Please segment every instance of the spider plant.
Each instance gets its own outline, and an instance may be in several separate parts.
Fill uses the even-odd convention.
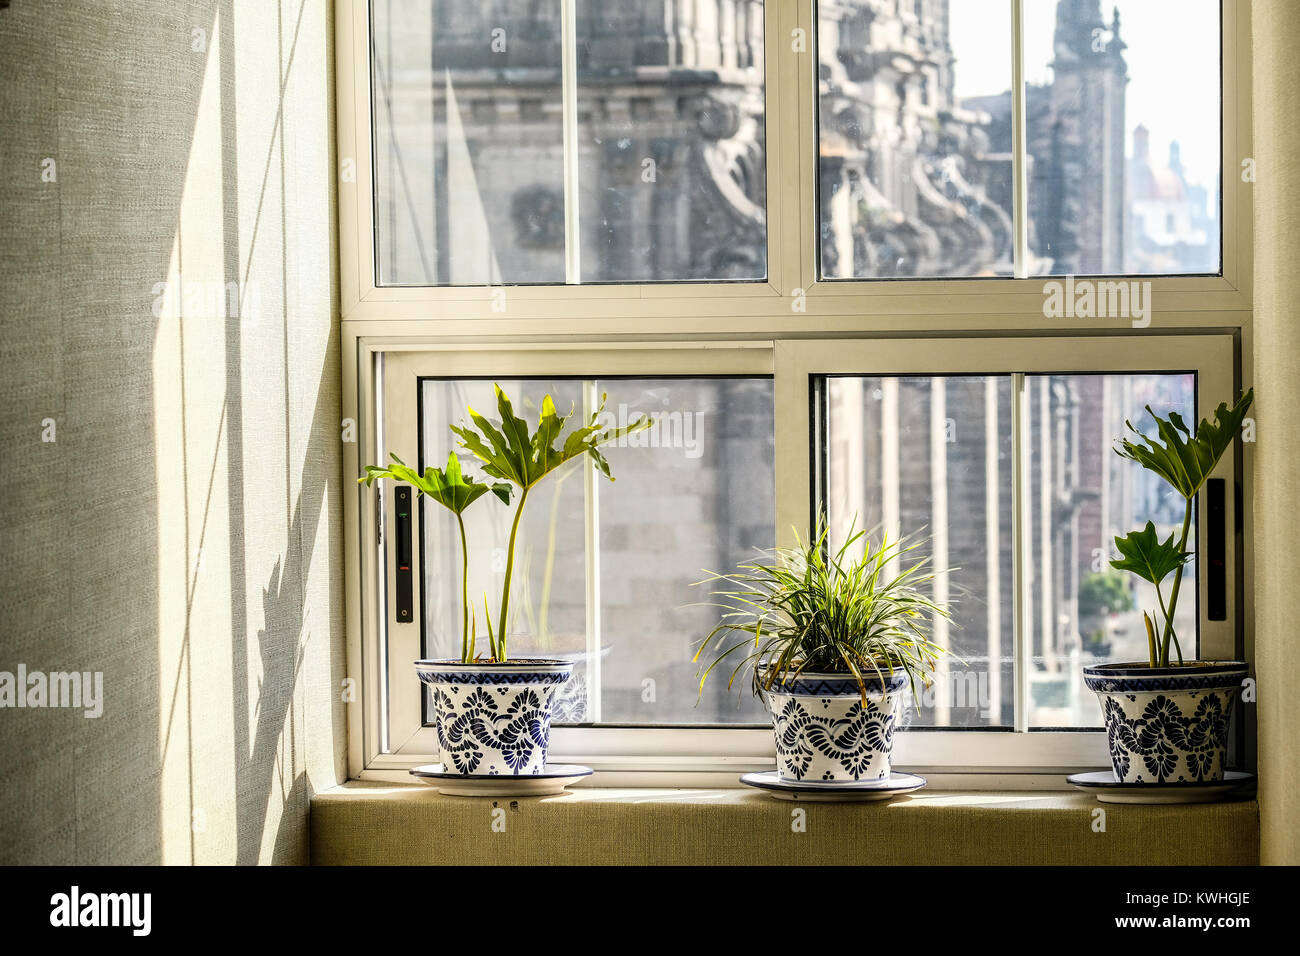
[[[445,470],[429,466],[422,475],[406,465],[397,455],[391,453],[392,463],[387,467],[366,465],[366,475],[357,481],[370,487],[376,479],[386,478],[410,484],[415,490],[417,496],[425,496],[446,508],[454,514],[458,524],[462,555],[462,660],[469,663],[475,655],[476,623],[468,597],[468,545],[463,516],[466,509],[490,490],[504,503],[509,504],[513,488],[507,483],[483,483],[463,475],[458,456],[451,452]]]
[[[1175,542],[1173,534],[1161,543],[1153,523],[1114,540],[1121,557],[1110,562],[1114,569],[1130,571],[1154,586],[1163,624],[1157,640],[1155,614],[1143,611],[1151,667],[1169,667],[1171,643],[1181,666],[1184,661],[1173,623],[1186,564],[1194,552],[1187,546],[1196,497],[1241,428],[1246,413],[1253,400],[1253,388],[1245,393],[1230,410],[1224,402],[1215,410],[1215,424],[1203,418],[1193,434],[1176,411],[1160,418],[1149,405],[1145,408],[1157,424],[1157,437],[1147,436],[1126,421],[1126,425],[1138,440],[1123,438],[1115,448],[1116,453],[1164,479],[1184,500],[1184,516],[1179,539]],[[1171,572],[1175,576],[1166,602],[1161,584]]]
[[[950,652],[928,639],[933,618],[951,619],[949,610],[926,595],[924,586],[935,578],[925,557],[911,562],[908,557],[924,540],[889,540],[886,534],[874,548],[865,530],[854,533],[832,554],[829,549],[825,517],[819,521],[815,540],[806,543],[796,535],[796,547],[769,549],[731,573],[710,572],[698,585],[714,585],[715,606],[725,610],[718,625],[706,636],[695,656],[696,663],[712,647],[711,661],[700,677],[700,692],[713,669],[725,661],[736,662],[727,684],[730,688],[739,674],[749,670],[754,691],[769,690],[806,672],[852,675],[865,702],[868,674],[882,681],[887,671],[903,670],[919,708],[918,681],[928,686],[936,664]],[[861,541],[862,555],[856,559],[852,552]]]
[[[489,615],[487,623],[495,663],[507,660],[507,622],[517,537],[521,519],[530,494],[539,483],[569,461],[586,454],[600,473],[610,480],[614,479],[599,446],[653,425],[650,417],[643,417],[625,426],[613,428],[598,424],[607,400],[605,394],[587,423],[563,435],[566,425],[574,413],[559,416],[550,394],[542,400],[536,429],[530,429],[528,422],[515,414],[509,397],[498,385],[494,385],[499,419],[490,420],[471,408],[467,409],[472,425],[453,425],[450,430],[460,438],[460,445],[477,457],[485,474],[514,486],[520,491],[509,535],[506,566],[497,626],[494,632]]]

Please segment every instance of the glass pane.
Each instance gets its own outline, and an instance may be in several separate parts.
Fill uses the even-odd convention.
[[[931,639],[953,651],[966,665],[952,662],[938,672],[933,688],[925,694],[919,714],[911,702],[900,714],[911,725],[986,728],[1013,725],[1012,500],[1012,445],[1010,377],[951,376],[947,377],[840,377],[827,379],[827,497],[833,542],[842,542],[852,525],[870,530],[875,543],[885,531],[891,539],[914,534],[924,543],[910,554],[916,558],[928,556],[937,575],[931,596],[952,608],[952,624],[937,623]]]
[[[821,274],[828,278],[1011,276],[1013,255],[1011,127],[1011,6],[1004,0],[899,0],[890,3],[820,2],[818,8]]]
[[[1029,274],[1166,274],[1217,273],[1220,269],[1220,13],[1218,0],[1049,0],[1026,0],[1024,22],[1029,174]]]
[[[701,700],[693,652],[719,618],[706,589],[693,587],[706,569],[727,570],[773,544],[775,507],[773,386],[770,379],[669,378],[584,381],[501,380],[502,386],[532,422],[543,395],[551,394],[562,413],[572,405],[582,414],[584,391],[610,393],[605,422],[623,424],[649,413],[657,424],[604,450],[617,481],[609,482],[577,462],[538,485],[529,498],[517,540],[509,627],[511,656],[564,656],[576,660],[575,674],[556,705],[558,723],[594,721],[655,724],[767,722],[763,709],[746,691],[727,690],[725,679],[709,681]],[[456,520],[441,507],[423,507],[425,654],[455,657],[460,644],[461,556]],[[470,555],[469,592],[479,606],[480,649],[486,645],[481,604],[485,591],[494,612],[500,599],[512,510],[489,497],[465,513]],[[444,463],[455,439],[446,426],[463,418],[467,403],[495,419],[491,381],[426,380],[422,387],[423,463]],[[598,543],[598,617],[588,619],[587,542],[590,534]],[[469,474],[482,474],[468,456],[461,461]]]
[[[715,670],[701,697],[693,656],[699,643],[719,618],[707,588],[691,586],[703,578],[703,568],[725,572],[774,544],[775,504],[773,382],[769,379],[639,379],[601,382],[600,389],[611,394],[610,416],[621,422],[647,412],[658,421],[651,431],[630,437],[625,446],[612,448],[606,454],[617,481],[599,483],[601,596],[602,721],[643,723],[767,723],[766,713],[744,685],[728,691],[726,677]]]
[[[1154,423],[1144,409],[1148,404],[1160,416],[1175,410],[1190,422],[1195,420],[1195,376],[1191,374],[1076,374],[1026,377],[1031,465],[1028,495],[1031,558],[1026,569],[1026,591],[1031,600],[1030,727],[1100,727],[1102,723],[1096,696],[1083,685],[1081,667],[1091,663],[1145,661],[1148,655],[1142,612],[1159,606],[1153,588],[1131,574],[1112,570],[1108,561],[1118,556],[1113,539],[1154,521],[1161,539],[1182,533],[1183,499],[1158,477],[1113,453],[1114,442],[1125,434],[1125,419],[1144,432],[1154,433]],[[1195,657],[1197,645],[1195,562],[1187,566],[1174,624],[1187,660]]]
[[[730,0],[724,3],[678,3],[662,0],[577,0],[581,270],[583,281],[636,282],[666,280],[761,279],[766,276],[766,196],[763,34],[764,0]]]
[[[377,278],[379,285],[468,285],[563,282],[565,278],[562,114],[560,78],[560,0],[534,0],[528,4],[502,0],[373,0],[371,65]]]

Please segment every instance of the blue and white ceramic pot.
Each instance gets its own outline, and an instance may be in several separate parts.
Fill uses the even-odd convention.
[[[448,660],[425,660],[414,662],[421,681],[430,687],[431,708],[446,771],[478,775],[532,775],[542,773],[547,761],[553,698],[557,690],[569,680],[574,664],[569,660],[511,660],[505,664]]]
[[[1153,668],[1141,663],[1096,665],[1082,668],[1086,686],[1098,695],[1107,732],[1110,755],[1116,781],[1127,783],[1210,782],[1222,781],[1232,706],[1249,672],[1242,662],[1193,662],[1179,666]]]
[[[772,688],[762,690],[762,696],[772,716],[779,778],[794,781],[860,781],[887,778],[891,771],[891,755],[896,716],[907,680],[902,671],[883,671],[883,681],[874,675],[865,675],[865,699],[856,679],[847,675],[803,672],[797,678],[774,681]],[[760,670],[760,683],[765,687],[766,679]]]

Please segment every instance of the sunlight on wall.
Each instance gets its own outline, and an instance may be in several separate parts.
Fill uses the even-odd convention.
[[[338,557],[330,552],[335,506],[320,467],[337,460],[337,359],[331,322],[328,85],[325,80],[325,4],[236,5],[232,23],[213,22],[167,284],[155,299],[158,327],[153,358],[158,501],[161,806],[163,862],[266,862],[302,853],[309,750],[333,754],[332,722],[317,720],[312,728],[324,739],[308,744],[304,712],[329,717],[331,681],[318,682],[308,703],[303,668],[331,675]],[[319,787],[336,783],[335,759],[324,762]]]
[[[159,320],[154,356],[155,422],[158,501],[160,713],[162,771],[161,812],[163,863],[216,862],[224,854],[213,843],[234,828],[234,759],[219,760],[208,750],[219,728],[230,728],[232,699],[229,642],[208,639],[229,632],[230,603],[224,596],[230,573],[226,503],[225,373],[220,363],[210,359],[224,353],[223,301],[212,290],[224,291],[221,189],[221,134],[220,23],[213,24],[167,286],[154,301]],[[202,686],[195,686],[194,673],[202,674]],[[195,751],[202,751],[205,759],[195,762]]]

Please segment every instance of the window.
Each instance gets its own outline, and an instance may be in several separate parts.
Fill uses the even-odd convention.
[[[713,622],[695,580],[806,529],[823,507],[837,536],[857,525],[916,535],[942,575],[955,620],[937,635],[961,657],[910,712],[895,753],[901,767],[998,786],[1106,763],[1104,735],[1078,669],[1090,661],[1138,656],[1134,621],[1149,595],[1106,572],[1112,539],[1149,519],[1167,533],[1173,506],[1158,486],[1110,450],[1127,417],[1143,428],[1144,406],[1205,415],[1249,382],[1249,232],[1247,4],[1200,0],[803,0],[775,3],[752,0],[342,0],[337,4],[340,260],[348,476],[391,452],[422,465],[446,459],[449,423],[497,381],[532,402],[545,392],[582,410],[608,391],[613,415],[651,409],[666,421],[656,444],[610,448],[613,485],[576,468],[529,503],[514,592],[516,645],[579,660],[553,740],[554,757],[596,766],[604,782],[734,784],[736,773],[768,765],[773,745],[762,708],[721,681],[699,691],[689,654]],[[410,661],[450,649],[460,577],[445,516],[418,508],[413,622],[393,620],[392,490],[359,488],[347,496],[349,667],[361,690],[349,728],[351,773],[382,776],[437,757]],[[1225,516],[1227,607],[1209,607],[1205,568],[1194,567],[1180,625],[1204,658],[1240,658],[1251,645],[1249,599],[1235,597],[1251,555],[1249,487]],[[474,517],[470,591],[497,593],[504,508],[483,504]],[[1231,482],[1246,473],[1247,445],[1219,473]],[[1194,531],[1203,548],[1209,528],[1202,503]]]
[[[1231,394],[1232,341],[1223,335],[1130,340],[1119,351],[1105,338],[1075,338],[789,342],[777,346],[778,402],[783,381],[807,379],[812,407],[824,408],[824,437],[819,439],[801,417],[777,418],[778,435],[819,443],[821,461],[810,477],[794,476],[811,502],[827,502],[833,532],[842,537],[852,525],[882,528],[892,536],[921,531],[916,554],[928,557],[937,575],[932,596],[952,604],[953,623],[933,635],[965,661],[937,674],[936,685],[910,723],[917,728],[1007,729],[1030,736],[1046,730],[1100,728],[1096,700],[1084,689],[1079,668],[1098,659],[1144,660],[1146,644],[1139,609],[1154,607],[1155,598],[1126,575],[1109,574],[1115,538],[1152,520],[1164,538],[1182,524],[1182,503],[1155,478],[1111,450],[1127,419],[1141,430],[1147,405],[1160,415],[1176,410],[1190,420],[1212,413],[1200,396]],[[1188,658],[1231,656],[1236,646],[1230,620],[1211,620],[1203,613],[1204,583],[1193,564],[1186,579],[1197,598],[1180,605],[1178,622]],[[1205,529],[1198,518],[1194,533],[1204,555]],[[1224,515],[1222,531],[1230,539],[1235,519]]]
[[[1162,539],[1180,531],[1183,502],[1156,477],[1110,450],[1128,420],[1143,429],[1146,408],[1195,420],[1195,374],[1107,374],[1102,373],[1009,376],[831,377],[824,379],[828,416],[826,500],[834,534],[841,541],[852,527],[882,529],[892,540],[909,532],[916,536],[914,557],[927,559],[937,575],[932,596],[953,609],[953,623],[940,622],[933,637],[965,663],[942,668],[911,726],[1014,726],[1013,579],[1017,560],[1025,566],[1030,728],[1101,728],[1097,698],[1082,685],[1081,666],[1094,661],[1143,659],[1147,650],[1140,609],[1156,606],[1153,588],[1109,567],[1114,539],[1153,520]],[[1018,387],[1028,429],[1022,435],[1029,466],[1020,518],[1028,533],[1028,547],[1018,555],[1014,545],[1015,433],[1012,427],[1012,387]],[[1195,600],[1181,603],[1176,623],[1179,634],[1197,635]],[[1197,593],[1195,561],[1188,566],[1189,594]],[[1194,643],[1184,649],[1190,660],[1196,656]]]
[[[1220,91],[1218,74],[1204,65],[1219,63],[1219,0],[1118,0],[1104,19],[1101,3],[1024,0],[1019,30],[1013,32],[1012,5],[1002,0],[967,0],[957,4],[918,2],[913,12],[883,17],[877,4],[818,3],[821,269],[825,278],[963,277],[1027,275],[1197,274],[1219,272]],[[1027,175],[1024,248],[1017,254],[1014,193],[1017,166]],[[1012,37],[1018,32],[1024,49],[1023,86],[1013,75]],[[1025,141],[1018,145],[1012,135],[1016,109],[1024,108]]]
[[[1162,540],[1181,529],[1183,501],[1159,479],[1111,451],[1115,437],[1124,434],[1126,420],[1148,433],[1153,428],[1146,406],[1163,416],[1176,411],[1189,421],[1197,420],[1196,375],[1184,373],[1106,375],[1088,374],[1027,376],[1024,384],[1029,423],[1031,558],[1033,606],[1027,609],[1032,637],[1031,727],[1098,727],[1103,724],[1095,696],[1083,686],[1080,663],[1145,659],[1147,643],[1140,610],[1156,607],[1155,591],[1129,574],[1116,573],[1107,562],[1116,555],[1112,540],[1153,521]],[[1180,636],[1197,635],[1196,601],[1180,602],[1175,625]],[[1188,564],[1186,581],[1197,595],[1195,561]],[[1183,648],[1188,659],[1196,659],[1195,645]]]
[[[957,4],[918,3],[915,10],[890,18],[867,4],[818,3],[821,271],[825,278],[1012,276],[1015,245],[1013,193],[1011,6],[1003,0],[968,0]]]
[[[1027,0],[1024,15],[1026,131],[1030,173],[1028,204],[1030,258],[1026,274],[1196,274],[1219,272],[1221,155],[1218,63],[1220,59],[1219,0],[1120,0],[1112,4],[1056,4],[1047,0]]]
[[[599,478],[585,458],[546,480],[529,500],[517,541],[511,650],[523,656],[562,657],[576,661],[574,678],[560,691],[556,723],[699,724],[755,723],[765,719],[759,704],[714,680],[701,692],[692,654],[716,620],[707,588],[693,586],[707,569],[724,570],[774,544],[773,388],[770,378],[729,377],[498,380],[518,408],[534,410],[549,393],[562,413],[569,407],[586,416],[604,392],[611,396],[604,420],[621,425],[647,414],[655,420],[650,430],[631,435],[604,451],[616,481]],[[459,654],[460,567],[458,531],[451,514],[424,509],[424,656],[443,657]],[[444,461],[455,444],[446,424],[460,421],[468,404],[487,411],[494,407],[492,381],[425,379],[420,383],[424,461]],[[503,579],[504,549],[481,546],[472,552],[469,594],[490,594],[494,609]],[[503,544],[508,538],[511,509],[478,506],[465,515],[470,542]]]
[[[576,5],[579,227],[582,282],[637,282],[683,280],[760,280],[766,277],[766,192],[763,0],[678,6],[679,23],[673,32],[666,28],[663,4],[581,0]]]
[[[565,208],[563,159],[560,8],[558,0],[524,5],[473,0],[427,3],[378,0],[373,6],[371,70],[374,122],[376,263],[380,285],[477,285],[565,281]]]
[[[826,446],[827,486],[823,493],[834,539],[841,542],[853,527],[895,540],[908,535],[915,546],[910,559],[926,559],[935,575],[931,597],[952,609],[952,622],[938,621],[932,639],[962,658],[964,666],[942,665],[918,712],[904,711],[911,726],[1011,727],[1014,648],[1012,640],[1012,483],[1011,376],[839,376],[823,379],[828,414]]]
[[[524,4],[507,0],[442,0],[432,3],[374,0],[370,65],[374,121],[375,238],[378,284],[424,286],[764,279],[766,275],[766,195],[763,0],[682,6],[671,29],[660,3],[577,1],[572,39],[566,42],[562,0]]]

